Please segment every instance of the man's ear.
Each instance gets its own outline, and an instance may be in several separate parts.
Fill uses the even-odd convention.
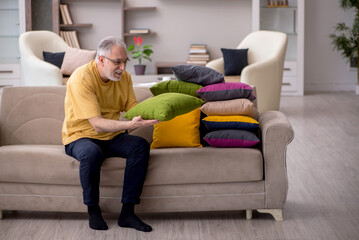
[[[98,57],[99,63],[103,66],[104,66],[104,62],[105,58],[103,56],[99,55]]]

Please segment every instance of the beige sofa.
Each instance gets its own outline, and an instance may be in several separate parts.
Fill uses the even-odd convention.
[[[259,119],[262,144],[259,148],[215,148],[211,147],[195,148],[168,148],[151,150],[151,154],[141,204],[135,209],[139,212],[167,212],[247,210],[247,219],[251,218],[252,210],[271,213],[277,221],[282,221],[282,209],[286,199],[288,185],[286,171],[286,148],[293,138],[293,129],[285,116],[279,111],[260,112]],[[61,140],[61,129],[64,116],[64,105],[65,87],[61,86],[47,87],[11,87],[3,89],[0,118],[1,141],[0,152],[0,210],[54,211],[85,212],[86,208],[82,202],[82,193],[78,173],[78,161],[66,155]],[[126,159],[118,158],[105,159],[101,173],[101,197],[100,204],[104,212],[120,212],[123,177]],[[151,142],[153,126],[135,130],[130,134],[141,135]],[[151,96],[149,89],[135,88],[135,92],[139,102]]]

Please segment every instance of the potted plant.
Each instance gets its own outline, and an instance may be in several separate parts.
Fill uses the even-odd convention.
[[[138,75],[144,75],[146,67],[146,65],[143,65],[142,62],[142,58],[146,59],[147,60],[152,61],[150,57],[150,56],[153,52],[151,49],[152,45],[148,45],[142,46],[143,41],[142,37],[134,37],[133,40],[134,38],[135,45],[130,45],[127,49],[128,52],[132,53],[133,60],[134,59],[138,59],[138,63],[140,64],[134,65],[135,74]]]
[[[353,65],[359,69],[359,61],[357,61],[359,53],[359,49],[358,45],[359,39],[359,0],[340,0],[340,7],[345,10],[353,8],[356,14],[353,24],[351,28],[342,22],[337,24],[335,28],[335,33],[329,35],[332,40],[332,43],[337,51],[341,52],[342,56],[346,59]],[[359,94],[359,71],[357,71],[357,80],[356,93]]]

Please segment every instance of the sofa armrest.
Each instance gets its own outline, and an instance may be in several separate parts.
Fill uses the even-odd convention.
[[[294,132],[290,123],[284,114],[278,111],[266,111],[259,114],[259,119],[262,142],[262,150],[264,162],[264,171],[266,195],[266,208],[282,209],[287,197],[288,184],[286,164],[286,157],[287,145],[294,139]]]

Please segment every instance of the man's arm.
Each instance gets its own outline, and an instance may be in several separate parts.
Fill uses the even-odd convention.
[[[135,117],[130,121],[124,121],[114,120],[102,118],[102,116],[97,116],[88,119],[90,123],[96,132],[116,132],[124,130],[130,130],[135,129],[139,127],[151,125],[153,125],[160,122],[159,120],[143,120],[141,116]]]

